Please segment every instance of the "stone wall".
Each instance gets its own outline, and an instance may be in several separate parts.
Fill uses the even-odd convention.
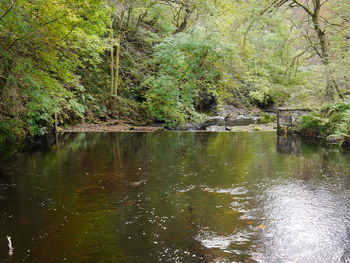
[[[285,131],[287,132],[292,130],[296,128],[299,122],[300,118],[304,115],[308,114],[312,111],[308,109],[298,109],[292,108],[294,109],[288,108],[279,108],[277,111],[277,117],[276,119],[277,123],[278,131]]]

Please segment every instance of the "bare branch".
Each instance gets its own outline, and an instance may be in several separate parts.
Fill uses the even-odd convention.
[[[0,17],[0,21],[12,10],[15,5],[16,1],[17,0],[11,0],[10,3],[9,7],[8,8]]]
[[[303,33],[306,38],[310,43],[318,56],[322,59],[324,59],[324,57],[318,49],[317,46],[307,34]]]
[[[329,0],[325,0],[324,2],[320,4],[320,7],[327,3]]]
[[[305,5],[301,3],[297,0],[292,0],[292,2],[296,4],[298,6],[302,8],[312,17],[314,16],[314,13]]]

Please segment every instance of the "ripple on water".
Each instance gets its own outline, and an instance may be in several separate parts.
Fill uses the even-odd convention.
[[[217,248],[223,250],[228,250],[231,244],[243,244],[250,241],[248,233],[237,233],[232,235],[222,236],[219,235],[215,233],[207,231],[202,231],[196,238],[203,246],[210,249],[213,248]]]
[[[244,195],[248,193],[248,190],[246,188],[242,187],[228,188],[229,189],[213,188],[206,187],[202,189],[204,191],[212,193],[224,194],[237,195]]]
[[[349,256],[348,248],[350,247],[349,234],[349,205],[348,201],[350,196],[348,191],[339,189],[337,185],[326,183],[321,184],[307,183],[297,180],[291,180],[278,184],[275,182],[263,190],[262,201],[260,211],[266,218],[264,223],[266,226],[260,237],[260,248],[253,252],[254,258],[260,262],[348,262]],[[337,195],[334,194],[334,189],[337,189]]]

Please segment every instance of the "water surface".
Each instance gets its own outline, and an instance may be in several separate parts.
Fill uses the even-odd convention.
[[[277,138],[274,132],[244,133],[165,133],[68,134],[59,137],[56,142],[30,152],[18,154],[10,158],[2,158],[0,164],[0,262],[91,263],[136,262],[307,262],[350,262],[350,156],[334,147],[326,147],[282,137]],[[15,249],[13,257],[8,257],[6,235],[11,235]]]

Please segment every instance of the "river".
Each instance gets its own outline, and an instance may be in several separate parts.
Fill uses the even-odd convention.
[[[350,154],[343,152],[338,148],[302,141],[296,138],[276,137],[275,132],[223,133],[160,132],[156,133],[126,133],[64,134],[51,143],[10,157],[2,156],[0,163],[0,262],[81,263],[97,263],[214,262],[350,262]],[[8,256],[7,236],[11,236],[14,249],[13,257]]]

